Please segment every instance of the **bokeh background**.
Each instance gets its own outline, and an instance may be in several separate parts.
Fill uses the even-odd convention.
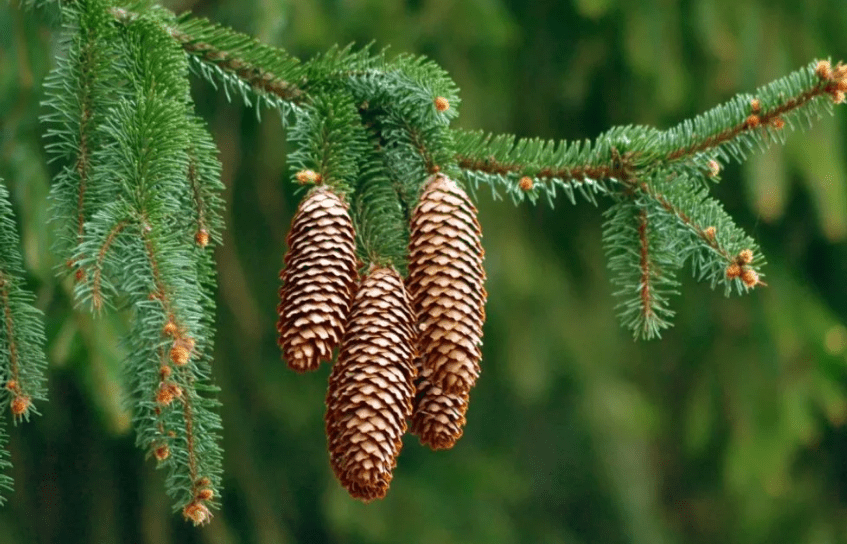
[[[328,465],[322,419],[327,370],[301,377],[284,368],[275,341],[275,304],[284,238],[297,202],[288,172],[283,128],[274,113],[257,114],[200,81],[195,81],[195,99],[220,148],[227,200],[225,245],[216,252],[220,279],[215,377],[222,390],[226,478],[222,509],[210,526],[196,530],[172,513],[161,475],[133,444],[120,371],[125,314],[96,319],[74,310],[69,285],[55,281],[47,198],[51,172],[42,148],[42,82],[57,52],[57,35],[42,15],[23,11],[14,1],[0,8],[0,173],[12,192],[33,287],[47,316],[50,400],[32,423],[11,428],[11,447],[16,489],[0,512],[0,543],[550,543],[847,543],[847,183],[847,112],[842,110],[742,165],[729,165],[714,192],[767,251],[766,288],[729,299],[687,278],[676,301],[677,325],[656,342],[635,342],[617,323],[601,241],[601,211],[590,204],[520,207],[479,194],[489,291],[482,377],[473,392],[466,435],[452,451],[431,453],[408,436],[387,499],[367,506],[351,500],[335,481]],[[177,11],[189,9],[306,58],[336,43],[391,45],[393,51],[427,54],[446,67],[463,91],[458,126],[559,139],[590,139],[614,125],[635,123],[666,127],[821,57],[847,58],[847,10],[841,0],[173,0],[164,3]]]

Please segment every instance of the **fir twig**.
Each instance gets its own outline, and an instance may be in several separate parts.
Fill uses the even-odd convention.
[[[45,379],[46,359],[42,347],[45,343],[44,328],[41,312],[33,305],[35,296],[25,288],[23,261],[19,248],[20,243],[6,187],[0,183],[0,304],[2,308],[3,324],[0,328],[0,406],[8,406],[14,421],[28,420],[31,414],[38,413],[33,401],[46,400]],[[5,446],[8,440],[4,424],[0,419],[0,469],[6,469],[11,466]],[[11,490],[13,480],[6,474],[0,474],[0,488]],[[0,505],[5,498],[0,496]]]

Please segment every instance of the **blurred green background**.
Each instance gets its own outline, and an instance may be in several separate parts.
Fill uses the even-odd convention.
[[[13,3],[0,8],[0,174],[11,189],[38,304],[47,314],[50,402],[39,407],[44,416],[10,430],[15,491],[0,512],[1,543],[610,543],[847,543],[847,243],[847,114],[843,110],[740,166],[730,164],[715,191],[731,214],[760,241],[770,263],[764,270],[769,287],[731,300],[687,278],[676,301],[677,321],[660,342],[635,342],[617,323],[600,236],[601,211],[588,204],[518,208],[480,193],[489,294],[482,377],[473,392],[465,436],[452,451],[432,453],[408,437],[387,499],[368,505],[352,501],[336,483],[328,465],[322,419],[327,370],[301,377],[284,368],[275,341],[275,304],[284,238],[297,202],[284,160],[286,148],[279,118],[266,110],[262,117],[197,80],[194,96],[220,147],[228,207],[225,245],[216,252],[220,276],[215,372],[223,404],[225,467],[223,507],[210,526],[196,530],[172,513],[161,475],[135,446],[122,400],[120,336],[126,316],[96,318],[74,311],[68,284],[55,282],[47,197],[51,172],[42,148],[42,82],[58,50],[57,37],[40,15],[26,12]],[[666,127],[821,57],[847,58],[847,5],[838,0],[175,0],[164,3],[176,11],[189,9],[306,58],[335,43],[366,42],[431,56],[452,74],[462,90],[459,126],[551,138],[590,139],[613,125],[635,123]]]

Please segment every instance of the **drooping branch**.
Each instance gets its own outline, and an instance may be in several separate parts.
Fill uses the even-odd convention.
[[[620,300],[617,307],[621,321],[637,337],[648,339],[660,336],[661,330],[670,327],[674,312],[669,305],[670,297],[677,294],[679,283],[676,279],[676,273],[682,265],[682,261],[670,242],[673,238],[672,223],[668,216],[658,215],[646,208],[634,197],[621,197],[604,213],[603,240],[612,276],[612,283],[620,288],[614,293]]]
[[[115,99],[122,94],[121,86],[115,83],[116,63],[111,63],[114,58],[111,21],[102,2],[98,0],[89,0],[64,8],[63,13],[67,31],[63,39],[67,47],[66,57],[58,59],[57,65],[45,82],[48,112],[42,119],[48,124],[46,150],[62,163],[62,169],[51,189],[52,211],[59,220],[58,252],[73,270],[77,262],[70,256],[82,241],[85,222],[89,219],[93,209],[91,192],[98,160],[97,155],[102,143],[102,137],[98,130],[106,115],[103,100],[105,96]]]
[[[46,400],[44,371],[46,367],[46,358],[42,348],[45,342],[43,319],[40,311],[34,307],[35,295],[24,288],[26,282],[22,256],[20,252],[20,240],[9,200],[9,194],[4,185],[0,182],[0,305],[2,316],[2,325],[0,329],[0,406],[8,407],[15,422],[29,419],[30,415],[39,413],[33,402]],[[8,437],[5,431],[5,424],[0,422],[0,470],[10,468],[9,454],[5,449]],[[0,474],[0,488],[11,490],[12,479],[6,474]],[[0,505],[5,501],[0,495]]]

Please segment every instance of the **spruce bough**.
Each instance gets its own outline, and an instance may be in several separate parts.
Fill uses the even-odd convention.
[[[332,318],[332,347],[343,334],[340,349],[349,355],[375,341],[382,361],[400,357],[406,385],[416,377],[416,399],[405,394],[390,428],[402,433],[410,417],[415,431],[433,448],[450,447],[461,434],[475,373],[455,392],[436,378],[426,359],[448,366],[470,352],[476,369],[485,297],[481,250],[474,250],[475,231],[440,230],[477,221],[465,212],[437,211],[429,222],[436,233],[421,243],[410,223],[426,186],[433,178],[452,180],[473,195],[490,189],[494,198],[554,204],[560,192],[575,204],[577,192],[594,204],[601,195],[612,201],[604,214],[603,239],[617,290],[621,322],[637,337],[653,339],[672,323],[671,297],[679,293],[677,275],[688,262],[699,280],[738,294],[764,285],[763,254],[709,193],[724,164],[786,137],[786,129],[812,121],[846,99],[847,67],[821,60],[668,130],[639,126],[616,127],[588,142],[557,142],[452,129],[449,124],[458,115],[458,88],[441,68],[425,58],[352,48],[334,49],[305,62],[234,31],[189,15],[177,16],[148,1],[120,5],[110,0],[67,0],[38,2],[61,13],[62,53],[47,82],[46,147],[60,168],[50,193],[57,234],[55,248],[65,263],[61,273],[72,276],[78,302],[98,313],[111,308],[129,309],[133,319],[126,339],[130,354],[124,364],[138,445],[167,470],[167,491],[185,518],[199,525],[209,521],[221,492],[220,422],[211,374],[215,276],[212,248],[222,240],[220,163],[208,130],[194,112],[187,80],[191,72],[260,110],[276,110],[287,128],[293,181],[331,192],[348,208],[355,235],[356,275],[387,269],[411,282],[396,289],[422,289],[422,278],[449,278],[457,285],[447,296],[441,284],[410,297],[416,315],[414,349],[392,347],[390,329],[379,329],[373,340],[342,330],[350,303],[328,308],[305,288],[281,300],[280,334],[293,339],[316,333],[313,306]],[[3,387],[14,419],[26,418],[43,397],[43,326],[22,283],[23,272],[6,192],[0,192],[0,212],[5,226],[0,246],[0,301],[5,317],[0,340]],[[367,436],[377,447],[385,441],[371,427],[383,421],[373,399],[381,398],[380,379],[358,376],[332,406],[326,417],[336,473],[367,498],[384,495],[398,445],[392,435],[375,488],[351,471],[346,455],[345,437]],[[318,238],[300,248],[310,256],[289,260],[309,271],[282,275],[287,279],[321,272],[325,262],[354,262],[346,243],[343,257],[334,252],[332,227],[316,224]],[[359,312],[356,330],[367,331],[390,317],[374,298],[375,323]],[[352,419],[346,409],[363,403],[377,412]],[[427,269],[427,259],[413,251],[423,243],[439,268]],[[305,315],[307,326],[291,334],[289,327]],[[385,368],[362,358],[363,368]],[[363,427],[344,431],[350,420]],[[470,317],[475,327],[462,329]]]

